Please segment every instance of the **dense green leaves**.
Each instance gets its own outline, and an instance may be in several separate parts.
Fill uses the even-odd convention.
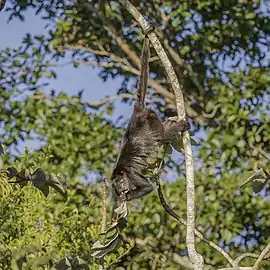
[[[120,76],[123,82],[119,93],[131,92],[137,79],[142,38],[141,30],[117,1],[79,1],[75,3],[61,0],[29,1],[13,1],[8,11],[11,19],[24,19],[25,11],[30,7],[48,23],[47,34],[34,36],[27,34],[18,48],[12,49],[8,48],[0,52],[0,126],[1,142],[5,147],[0,166],[1,172],[8,166],[15,167],[7,174],[18,181],[22,178],[35,184],[22,186],[26,181],[10,185],[4,173],[0,178],[0,268],[48,269],[71,265],[74,269],[98,269],[100,261],[92,256],[93,251],[102,258],[104,266],[113,269],[184,269],[177,258],[186,258],[185,228],[163,212],[155,193],[129,206],[130,212],[127,225],[124,230],[118,228],[118,222],[106,231],[113,232],[100,240],[101,196],[99,181],[86,185],[90,173],[96,179],[108,174],[117,156],[121,132],[109,118],[114,108],[111,102],[98,106],[87,102],[81,94],[70,96],[60,89],[51,90],[49,83],[58,77],[55,68],[67,55],[74,66],[86,65],[99,67],[101,79],[105,81]],[[259,1],[171,1],[132,1],[156,27],[156,31],[170,58],[183,87],[187,111],[197,143],[195,148],[196,172],[197,227],[210,239],[226,249],[234,258],[244,252],[259,253],[269,240],[270,225],[269,220],[269,151],[270,134],[269,107],[269,67],[267,50],[269,31],[269,15],[263,8],[259,8]],[[152,50],[151,73],[150,87],[154,90],[148,95],[162,118],[175,113],[175,102],[163,68]],[[182,178],[175,183],[165,183],[165,196],[173,209],[181,216],[185,217],[185,186]],[[216,269],[227,264],[223,257],[200,241],[198,248],[205,257],[205,261]],[[183,166],[177,166],[182,159],[174,161],[166,158],[168,167],[165,166],[166,178],[172,181],[174,171],[178,178],[183,172]],[[38,149],[26,152],[22,157],[13,150],[19,150],[20,142],[30,140],[40,142]],[[248,185],[239,188],[246,178],[244,173],[256,169],[250,179],[255,192],[263,190],[255,196]],[[254,262],[254,258],[246,258],[240,265],[249,265]],[[171,143],[175,149],[181,151],[181,141]],[[120,239],[123,243],[116,252],[114,245],[119,245]],[[263,167],[264,175],[255,171]],[[49,186],[57,191],[48,193]],[[263,267],[270,268],[267,260]]]

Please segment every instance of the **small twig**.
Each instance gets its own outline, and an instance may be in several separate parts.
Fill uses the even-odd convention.
[[[107,190],[108,186],[107,183],[107,179],[105,178],[104,177],[102,185],[103,187],[103,203],[102,218],[101,229],[101,233],[104,233],[106,231],[107,215]]]
[[[220,268],[216,270],[255,270],[251,267],[230,267],[226,268]]]
[[[115,39],[119,46],[125,53],[128,57],[133,62],[136,67],[140,69],[141,65],[140,59],[136,54],[135,52],[131,50],[126,42],[118,35],[117,36],[117,32],[111,24],[108,28],[108,26],[104,26],[104,29],[112,34],[113,38]]]
[[[125,98],[132,99],[136,99],[136,95],[135,94],[123,93],[118,95],[105,97],[101,99],[98,101],[90,102],[84,101],[78,98],[72,97],[71,97],[69,101],[72,102],[78,103],[82,105],[85,105],[91,107],[97,108],[109,102],[120,99],[127,99]],[[54,97],[48,96],[44,94],[40,93],[28,97],[31,99],[36,100],[43,100],[54,101],[57,99]]]
[[[196,75],[193,70],[192,66],[189,64],[185,64],[183,59],[171,48],[167,40],[166,39],[164,43],[166,48],[175,62],[180,66],[188,70],[188,72],[189,76],[194,84],[199,90],[202,95],[203,93],[204,95],[205,91],[203,87],[199,81]]]
[[[65,50],[76,51],[80,51],[90,53],[94,55],[103,56],[105,56],[111,59],[116,62],[122,63],[126,65],[130,66],[129,62],[124,58],[121,58],[110,52],[103,50],[97,50],[87,47],[80,45],[65,45],[64,47],[60,46],[56,47],[56,50],[62,52],[67,51]]]

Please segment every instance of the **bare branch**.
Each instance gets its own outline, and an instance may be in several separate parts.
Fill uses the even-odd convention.
[[[165,40],[165,44],[164,42],[166,48],[175,62],[180,66],[188,70],[189,77],[190,77],[192,81],[199,90],[202,95],[203,93],[204,95],[205,91],[203,87],[199,81],[194,71],[193,70],[192,66],[189,64],[185,64],[183,59],[172,49],[168,43],[168,40]]]
[[[107,185],[107,181],[105,177],[103,180],[102,186],[103,188],[103,196],[102,194],[103,199],[103,203],[102,218],[101,229],[101,233],[104,233],[106,231],[107,215],[107,190],[108,186]]]
[[[217,270],[255,270],[251,267],[229,267],[227,268],[220,268]]]
[[[114,67],[119,68],[127,72],[129,72],[133,74],[138,76],[140,75],[140,71],[130,66],[127,66],[121,63],[115,63],[113,62],[109,63],[105,62],[85,61],[80,61],[81,63],[90,65],[95,66],[110,68]],[[174,99],[174,95],[161,85],[154,80],[150,78],[149,77],[148,83],[149,81],[149,86],[156,90],[156,92],[160,94],[166,98],[170,100],[171,103]]]
[[[234,261],[230,255],[216,244],[213,242],[205,238],[202,233],[195,228],[195,232],[196,236],[200,238],[203,241],[220,253],[223,255],[232,266],[234,265]],[[184,224],[187,225],[187,224],[186,220]]]
[[[140,64],[140,59],[136,54],[136,53],[132,51],[123,39],[118,35],[117,36],[117,31],[115,30],[113,26],[108,26],[110,27],[104,26],[104,29],[112,34],[114,39],[115,39],[119,46],[125,53],[128,57],[133,62],[136,67],[140,69],[141,63]]]
[[[194,169],[193,158],[190,139],[189,133],[190,132],[186,131],[183,133],[183,142],[185,159],[186,177],[187,202],[187,232],[186,239],[187,247],[189,254],[190,258],[194,257],[193,261],[191,258],[191,261],[195,264],[196,262],[198,266],[197,269],[199,269],[200,263],[203,263],[203,259],[200,258],[198,253],[196,253],[195,240],[195,235],[194,237],[195,229],[195,194],[194,173]]]
[[[99,101],[93,102],[82,101],[81,99],[72,97],[71,99],[70,97],[70,101],[91,107],[97,108],[109,102],[111,102],[118,99],[122,99],[126,98],[131,99],[136,99],[136,94],[123,93],[118,95],[112,96],[108,96],[101,99]],[[39,93],[29,97],[30,99],[39,100],[47,100],[54,101],[55,99],[54,97],[48,96],[41,93]]]
[[[60,52],[62,52],[66,50],[75,51],[81,51],[90,53],[96,55],[101,56],[105,56],[111,59],[116,62],[123,63],[126,65],[131,66],[129,62],[124,58],[121,58],[110,52],[103,50],[95,50],[91,48],[86,47],[81,45],[65,45],[64,47],[60,46],[56,47],[56,50]]]
[[[257,270],[259,269],[259,265],[270,250],[270,242],[263,250],[260,255],[258,259],[256,261],[253,267],[253,270]]]

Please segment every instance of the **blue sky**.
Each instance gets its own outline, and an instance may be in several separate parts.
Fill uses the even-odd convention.
[[[84,98],[89,102],[98,100],[108,95],[114,95],[120,86],[121,81],[120,77],[105,83],[98,77],[98,69],[93,69],[92,67],[82,66],[76,69],[71,66],[65,66],[63,67],[58,67],[56,70],[58,78],[51,81],[50,88],[60,91],[61,90],[71,94],[76,94],[80,89],[85,89],[84,94]],[[4,12],[0,12],[0,29],[1,33],[0,50],[8,47],[15,48],[19,46],[23,37],[24,37],[26,33],[37,34],[41,34],[47,31],[44,29],[45,23],[40,17],[35,15],[33,11],[31,10],[26,12],[24,23],[16,19],[7,24],[8,15]],[[132,113],[132,109],[130,106],[117,102],[116,105],[116,110],[114,115],[117,117],[121,114],[128,116]]]

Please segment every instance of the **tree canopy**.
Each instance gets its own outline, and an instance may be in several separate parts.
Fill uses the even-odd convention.
[[[100,233],[102,198],[102,188],[98,180],[105,176],[109,177],[113,164],[116,159],[124,125],[109,117],[115,109],[114,98],[108,97],[97,104],[85,99],[82,92],[72,96],[50,86],[50,82],[57,77],[56,67],[68,58],[75,68],[82,65],[99,68],[100,79],[108,83],[119,76],[122,81],[121,89],[112,89],[112,97],[116,94],[123,101],[132,104],[140,68],[140,54],[143,37],[142,30],[118,1],[63,1],[59,0],[29,1],[13,1],[6,10],[10,20],[24,20],[25,12],[31,8],[48,23],[44,33],[34,36],[27,34],[17,48],[0,50],[0,123],[1,141],[4,146],[3,162],[20,170],[26,167],[32,173],[40,167],[47,172],[62,176],[68,189],[68,200],[53,192],[46,198],[36,189],[29,185],[22,187],[9,184],[5,174],[1,175],[0,218],[0,269],[49,269],[57,262],[65,264],[71,260],[74,266],[81,259],[91,265],[90,269],[98,269],[98,260],[91,258],[91,248]],[[269,36],[270,32],[269,11],[261,7],[259,1],[221,1],[217,0],[189,1],[131,1],[154,27],[155,31],[166,51],[181,83],[187,112],[197,144],[195,148],[196,190],[196,227],[209,239],[228,251],[233,258],[245,252],[259,253],[269,241],[270,223],[269,184],[256,196],[249,185],[239,188],[246,178],[246,173],[259,169],[269,170],[270,146],[270,111]],[[165,214],[154,193],[136,203],[132,204],[127,227],[123,233],[124,243],[118,251],[105,257],[104,265],[110,269],[190,269],[185,242],[185,226],[179,224]],[[162,119],[175,114],[175,102],[173,93],[161,63],[153,50],[151,59],[148,102],[158,113]],[[171,172],[176,172],[178,180],[164,183],[165,195],[170,204],[179,215],[184,217],[186,209],[184,188],[182,157],[178,160],[166,158],[165,178],[170,180]],[[223,256],[201,241],[198,246],[200,253],[204,255],[206,264],[216,269],[228,264]],[[14,151],[21,142],[34,139],[40,142],[40,148],[35,151],[26,151],[22,156]],[[245,257],[240,265],[248,265],[256,259]],[[87,181],[90,172],[98,179],[94,183]],[[260,269],[268,269],[270,265],[266,259]],[[91,86],[85,91],[94,91]]]

